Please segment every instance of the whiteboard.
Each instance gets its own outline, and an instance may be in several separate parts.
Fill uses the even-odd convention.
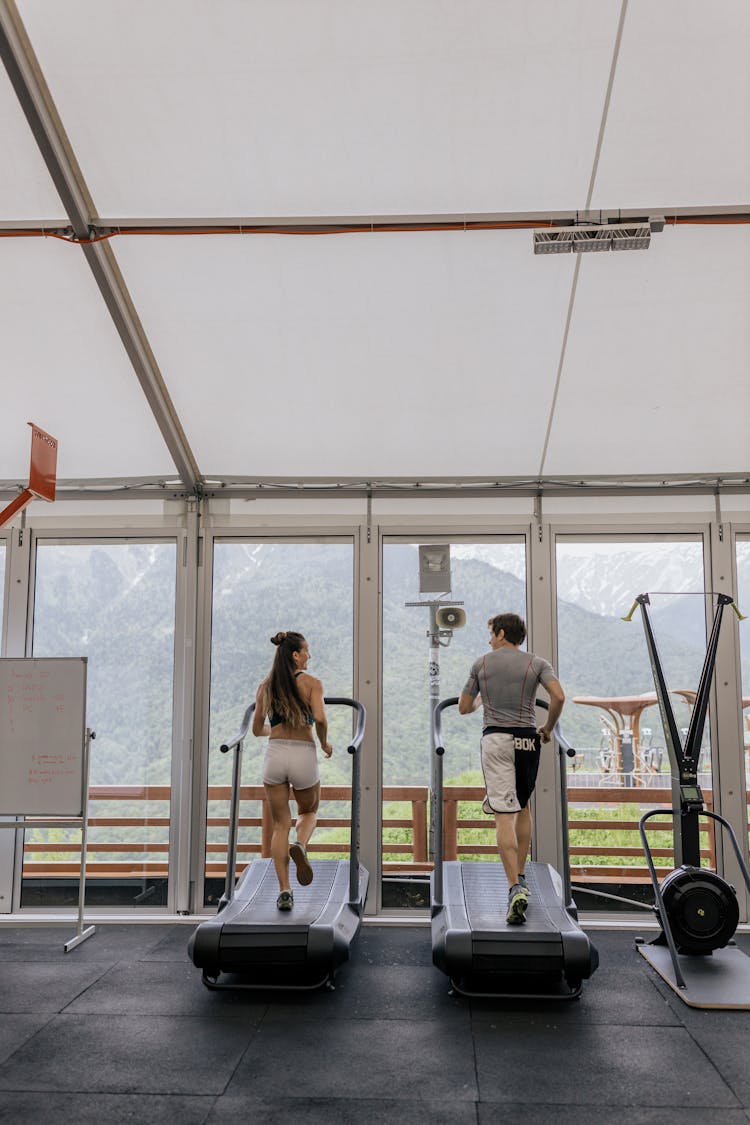
[[[85,802],[85,779],[86,657],[72,658],[0,658],[0,815],[17,815],[82,816]]]

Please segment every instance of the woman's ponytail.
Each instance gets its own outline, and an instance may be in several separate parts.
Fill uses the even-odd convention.
[[[300,695],[296,680],[293,653],[300,652],[306,642],[303,634],[293,631],[279,631],[269,640],[277,649],[271,670],[264,684],[264,699],[266,712],[278,714],[286,724],[295,728],[306,727],[310,720],[308,710]]]

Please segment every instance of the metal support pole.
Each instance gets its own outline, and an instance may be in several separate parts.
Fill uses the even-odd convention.
[[[434,717],[439,701],[440,679],[440,651],[439,630],[436,618],[437,607],[433,604],[429,606],[430,618],[428,665],[429,699],[429,712],[430,732],[434,730]],[[436,790],[436,756],[431,753],[430,758],[431,763],[430,778],[430,821],[428,847],[428,858],[433,863],[436,851],[436,805],[437,801]]]
[[[95,929],[93,925],[84,928],[85,886],[86,873],[89,785],[90,744],[95,738],[95,733],[90,728],[86,728],[84,747],[84,770],[83,801],[81,835],[81,862],[79,886],[78,917],[76,935],[64,944],[64,952],[69,952],[95,933]]]

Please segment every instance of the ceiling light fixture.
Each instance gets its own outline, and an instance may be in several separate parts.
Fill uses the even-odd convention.
[[[542,230],[534,232],[534,254],[557,254],[570,252],[572,248],[573,234],[572,228],[564,228],[556,230]]]
[[[650,224],[640,224],[636,226],[619,226],[612,227],[611,247],[613,251],[618,250],[629,250],[646,249],[650,246],[651,232]]]
[[[574,252],[584,253],[608,251],[612,244],[611,228],[607,227],[574,227],[572,248]]]
[[[533,231],[534,254],[588,253],[612,250],[632,250],[647,249],[650,244],[652,232],[662,230],[664,226],[664,217],[656,217],[652,219],[641,219],[623,223],[572,225],[556,228]]]

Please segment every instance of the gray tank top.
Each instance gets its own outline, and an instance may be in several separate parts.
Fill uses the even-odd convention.
[[[490,652],[474,661],[463,692],[473,698],[481,693],[484,717],[483,726],[518,727],[536,727],[535,700],[539,683],[544,685],[557,678],[555,671],[548,661],[531,653],[512,648],[501,648]]]

